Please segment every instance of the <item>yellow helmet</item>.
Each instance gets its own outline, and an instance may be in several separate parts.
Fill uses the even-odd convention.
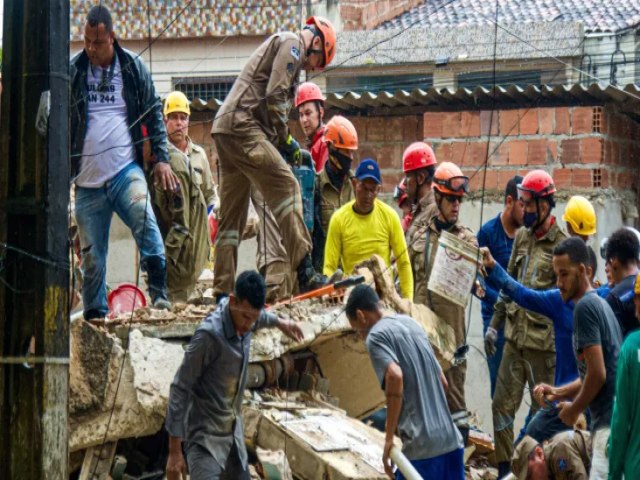
[[[584,196],[574,196],[570,198],[562,218],[566,222],[570,224],[574,232],[579,235],[592,235],[596,233],[596,215],[593,205]]]
[[[174,112],[181,112],[186,114],[190,116],[190,106],[189,101],[185,94],[179,91],[173,91],[166,96],[164,107],[164,115],[165,117]]]
[[[634,291],[635,295],[640,296],[640,275],[639,273],[636,277],[635,283],[634,286]]]

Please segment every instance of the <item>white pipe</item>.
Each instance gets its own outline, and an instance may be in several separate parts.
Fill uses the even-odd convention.
[[[393,446],[390,451],[390,456],[391,460],[395,463],[399,470],[407,480],[423,480],[423,478],[417,471],[407,458],[401,451],[397,446]]]

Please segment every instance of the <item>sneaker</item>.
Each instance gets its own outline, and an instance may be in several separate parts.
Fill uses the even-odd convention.
[[[172,305],[171,304],[167,299],[160,297],[158,297],[154,300],[152,305],[154,309],[163,310],[171,310]]]

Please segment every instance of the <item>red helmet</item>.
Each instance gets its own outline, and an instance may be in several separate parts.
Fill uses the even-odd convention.
[[[403,172],[406,173],[415,170],[428,167],[437,163],[435,155],[432,148],[427,144],[423,142],[414,142],[403,152]]]
[[[534,198],[541,198],[549,196],[555,193],[556,189],[552,178],[550,174],[543,170],[533,170],[524,177],[522,182],[517,186],[520,198],[527,200]]]
[[[300,84],[298,88],[295,100],[295,108],[298,108],[300,105],[310,101],[318,101],[324,104],[325,100],[319,87],[315,84],[311,82],[305,82]]]
[[[323,50],[325,63],[324,63],[323,68],[328,66],[333,59],[336,53],[336,45],[337,41],[336,32],[331,22],[324,17],[316,16],[312,16],[307,19],[306,24],[309,25],[314,25],[321,33],[324,41]]]
[[[463,173],[458,166],[450,162],[442,162],[437,168],[434,175],[433,186],[434,189],[444,195],[454,195],[462,197],[468,190],[469,178],[463,175]]]

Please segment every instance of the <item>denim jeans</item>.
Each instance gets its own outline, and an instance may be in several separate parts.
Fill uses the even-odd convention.
[[[148,273],[149,293],[152,299],[166,298],[166,264],[163,241],[153,212],[147,184],[143,171],[137,163],[131,162],[101,188],[76,188],[75,210],[81,247],[82,267],[84,278],[82,293],[85,319],[104,317],[108,312],[106,289],[106,266],[111,220],[114,211],[130,229],[140,252],[141,266]]]
[[[487,361],[490,378],[491,398],[493,398],[496,386],[496,381],[505,343],[504,329],[500,329],[498,332],[498,338],[496,344],[496,352],[492,357],[487,357]],[[485,335],[490,324],[491,318],[483,316],[483,336]]]

